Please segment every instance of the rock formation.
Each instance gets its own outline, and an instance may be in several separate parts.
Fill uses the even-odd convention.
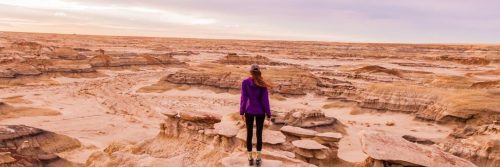
[[[43,130],[22,125],[0,125],[0,166],[28,166],[39,167],[46,166],[65,167],[80,166],[80,165],[66,160],[55,154],[60,152],[67,151],[80,147],[80,144],[78,140],[62,135],[57,134]]]
[[[298,109],[293,109],[293,110],[283,113],[276,113],[277,117],[275,117],[274,122],[275,123],[288,125],[301,127],[304,128],[311,128],[321,126],[327,126],[332,125],[336,122],[335,118],[326,117],[324,113],[320,110],[318,109],[314,110]]]
[[[185,64],[174,58],[172,55],[166,54],[150,54],[134,55],[136,54],[130,55],[108,55],[100,54],[102,55],[97,55],[91,58],[90,58],[89,62],[92,67],[120,67],[124,66],[145,65],[178,65]]]
[[[440,143],[439,147],[445,151],[451,153],[455,155],[469,160],[479,166],[484,167],[494,167],[500,165],[500,138],[499,140],[500,132],[500,126],[497,124],[486,124],[488,125],[476,126],[468,126],[462,129],[458,129],[453,132],[444,143]]]
[[[228,53],[227,55],[220,59],[215,62],[224,64],[241,65],[249,65],[253,64],[266,65],[286,65],[286,63],[277,62],[273,61],[268,58],[264,56],[259,55],[253,56],[239,56],[238,54],[234,53]]]
[[[472,167],[477,166],[466,160],[440,150],[438,148],[421,145],[407,141],[401,137],[389,135],[382,132],[368,131],[364,131],[360,133],[363,152],[367,154],[370,158],[366,162],[365,166],[429,166],[452,167]]]

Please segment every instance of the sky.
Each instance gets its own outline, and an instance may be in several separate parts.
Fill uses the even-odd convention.
[[[325,0],[0,0],[0,31],[33,32],[108,35],[174,37],[232,39],[300,40],[315,41],[415,43],[489,43],[500,44],[500,1],[496,0]]]

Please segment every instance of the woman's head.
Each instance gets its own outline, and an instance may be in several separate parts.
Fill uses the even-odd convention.
[[[260,67],[256,64],[252,64],[250,70],[251,76],[252,74],[252,79],[254,84],[260,87],[270,88],[271,86],[271,85],[264,81],[263,77],[262,76],[262,72],[261,74]]]

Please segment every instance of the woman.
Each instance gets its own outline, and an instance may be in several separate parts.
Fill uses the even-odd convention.
[[[240,114],[243,120],[245,121],[247,130],[247,137],[246,141],[248,154],[249,164],[251,166],[253,165],[254,161],[252,154],[253,123],[255,119],[256,123],[256,127],[257,143],[256,147],[257,151],[257,157],[255,162],[258,167],[261,163],[262,135],[264,122],[266,115],[269,120],[271,115],[268,92],[268,88],[270,88],[270,85],[264,81],[259,67],[257,64],[253,64],[250,69],[251,77],[243,80],[241,90]]]

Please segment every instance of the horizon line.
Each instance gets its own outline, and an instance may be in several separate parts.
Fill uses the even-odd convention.
[[[101,34],[96,34],[74,33],[55,33],[51,32],[29,31],[6,31],[0,30],[0,33],[21,33],[44,34],[69,35],[93,36],[116,37],[126,37],[149,38],[161,38],[182,39],[186,39],[209,40],[221,40],[244,41],[265,41],[288,42],[305,42],[328,43],[333,43],[356,44],[374,44],[397,45],[437,45],[460,46],[500,46],[500,43],[462,43],[458,42],[454,43],[454,42],[441,43],[421,42],[377,42],[355,41],[351,41],[319,40],[303,40],[285,39],[255,38],[256,39],[248,38],[250,39],[227,38],[215,38],[193,37],[186,37],[164,36],[159,36],[137,35],[123,35]]]

